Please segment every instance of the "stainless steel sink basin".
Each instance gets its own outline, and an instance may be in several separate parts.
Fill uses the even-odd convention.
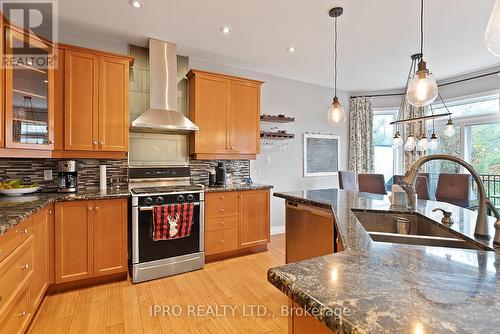
[[[430,219],[419,215],[411,214],[383,213],[378,212],[352,211],[374,241],[419,245],[457,248],[487,250],[491,250],[490,248],[477,242],[471,240],[467,241],[466,238],[446,230],[446,228]],[[410,228],[405,229],[401,228],[401,222],[398,230],[398,218],[409,221],[405,226]]]

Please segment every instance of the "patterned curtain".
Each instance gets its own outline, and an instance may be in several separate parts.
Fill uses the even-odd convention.
[[[374,155],[372,143],[373,139],[373,119],[372,98],[368,97],[358,97],[350,99],[350,128],[349,135],[350,139],[349,144],[349,169],[358,173],[371,173],[373,170],[373,155]]]
[[[426,133],[425,121],[421,121],[419,122],[415,122],[405,125],[402,133],[405,144],[408,137],[411,133],[417,142],[422,135]],[[419,151],[415,148],[411,151],[404,151],[404,171],[408,170],[411,165],[417,160],[425,155],[425,151]],[[404,118],[424,116],[425,113],[424,108],[418,108],[409,104],[410,103],[405,102]]]

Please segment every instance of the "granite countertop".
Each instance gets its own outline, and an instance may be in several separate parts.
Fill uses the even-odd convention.
[[[204,188],[204,192],[208,193],[213,192],[221,192],[238,191],[253,190],[266,189],[270,189],[274,187],[271,185],[262,184],[254,183],[250,185],[246,184],[236,184],[225,186],[207,186]]]
[[[311,314],[335,331],[349,333],[377,333],[386,332],[409,333],[489,333],[497,331],[500,326],[500,256],[500,252],[458,249],[374,242],[353,213],[354,211],[410,213],[407,209],[394,209],[386,196],[332,189],[274,193],[274,196],[301,203],[332,209],[345,250],[339,253],[273,268],[268,271],[268,280],[304,308],[312,310]],[[476,213],[450,204],[430,201],[418,201],[416,213],[430,218],[440,225],[441,213],[432,211],[436,206],[453,212],[455,221],[450,230],[464,235],[472,242],[491,249],[491,241],[473,237]]]
[[[117,189],[109,189],[102,191],[96,188],[92,188],[80,190],[76,193],[35,193],[18,197],[14,197],[0,196],[0,235],[2,235],[20,223],[34,213],[52,203],[62,201],[87,200],[109,199],[120,198],[125,198],[130,196],[128,189],[124,187]]]

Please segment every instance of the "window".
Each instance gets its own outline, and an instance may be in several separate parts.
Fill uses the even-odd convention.
[[[392,146],[393,130],[393,126],[389,124],[394,120],[395,113],[391,112],[392,113],[375,113],[373,119],[373,137],[374,159],[374,173],[383,174],[386,182],[390,180],[394,174],[394,163],[395,153]]]
[[[442,131],[446,124],[447,119],[440,119],[435,121],[435,128],[439,144],[437,150],[428,150],[429,154],[442,153],[457,156],[470,163],[479,173],[483,181],[488,195],[496,206],[500,206],[500,117],[499,96],[495,95],[476,99],[471,99],[454,103],[449,109],[452,114],[456,132],[454,136],[450,138],[443,136]],[[430,186],[431,194],[434,193],[439,173],[466,173],[463,167],[453,163],[444,161],[435,161],[427,163],[426,168],[430,175]],[[432,132],[432,121],[428,121],[426,126],[428,138]],[[435,113],[445,112],[444,108],[436,108]]]

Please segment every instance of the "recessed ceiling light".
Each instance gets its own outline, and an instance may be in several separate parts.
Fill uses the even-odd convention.
[[[133,8],[142,8],[143,6],[143,2],[139,0],[130,0],[129,3]]]
[[[287,51],[291,53],[294,53],[296,50],[296,48],[292,46],[291,46],[287,48]]]
[[[223,34],[227,35],[231,32],[231,28],[227,26],[225,26],[220,29],[220,30]]]

